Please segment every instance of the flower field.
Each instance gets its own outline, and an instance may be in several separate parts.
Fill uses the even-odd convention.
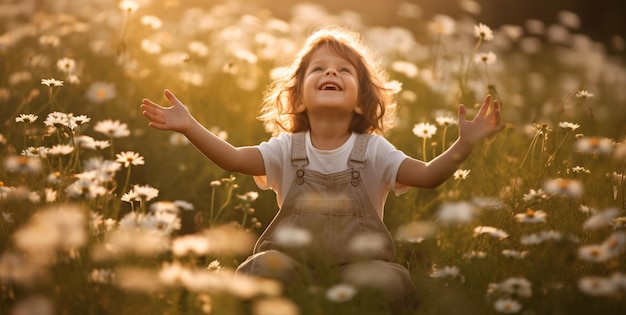
[[[396,127],[385,135],[397,148],[426,162],[435,158],[457,139],[457,105],[467,104],[469,118],[487,93],[500,100],[506,129],[478,146],[453,177],[436,189],[414,189],[387,198],[384,221],[397,242],[396,261],[408,268],[418,289],[420,306],[408,314],[626,314],[626,76],[624,39],[607,46],[579,32],[580,21],[574,12],[562,11],[553,25],[530,19],[525,24],[491,27],[480,22],[479,5],[473,1],[460,1],[461,16],[421,16],[418,4],[400,3],[397,19],[412,27],[368,25],[358,12],[333,13],[320,5],[307,2],[295,3],[289,17],[276,17],[270,9],[235,1],[218,2],[130,0],[48,1],[23,0],[0,2],[0,314],[225,314],[229,315],[362,314],[392,314],[369,295],[346,283],[329,283],[294,292],[271,280],[232,276],[237,265],[250,255],[255,241],[277,211],[274,192],[259,190],[251,177],[225,172],[206,160],[182,135],[150,129],[138,106],[145,97],[166,104],[162,90],[170,88],[204,126],[236,146],[255,145],[271,137],[257,118],[265,89],[313,29],[332,24],[343,25],[360,32],[378,55],[390,78],[387,85],[397,97]],[[307,247],[308,234],[284,230],[286,239]],[[375,248],[365,238],[361,249]]]

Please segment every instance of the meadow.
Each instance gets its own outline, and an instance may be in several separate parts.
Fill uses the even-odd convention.
[[[274,192],[259,190],[251,178],[222,171],[205,158],[180,135],[150,129],[138,106],[144,97],[166,104],[162,91],[170,88],[202,124],[236,146],[257,144],[271,137],[257,117],[264,90],[314,28],[330,24],[347,25],[365,36],[387,71],[398,105],[395,128],[385,135],[396,147],[417,158],[430,161],[457,139],[457,105],[467,104],[469,118],[487,93],[501,100],[505,130],[482,144],[447,182],[434,190],[416,189],[388,197],[384,221],[397,242],[397,262],[407,266],[418,289],[421,305],[412,314],[626,314],[626,127],[626,76],[624,40],[607,45],[579,32],[580,21],[574,12],[560,11],[557,24],[529,19],[525,24],[494,27],[481,23],[478,3],[461,0],[462,16],[456,18],[443,14],[422,18],[417,4],[401,3],[397,18],[412,27],[367,25],[356,11],[330,12],[318,4],[298,2],[287,19],[273,16],[269,9],[231,0],[203,5],[181,1],[51,1],[24,0],[0,2],[0,314],[248,314],[257,315],[328,314],[385,314],[389,311],[370,307],[368,296],[349,284],[337,283],[290,293],[274,281],[233,276],[234,268],[250,254],[254,242],[277,211]]]

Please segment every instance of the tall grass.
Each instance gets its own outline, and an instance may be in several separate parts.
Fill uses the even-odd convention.
[[[201,7],[187,7],[177,2],[123,2],[19,1],[1,4],[0,41],[0,141],[0,312],[10,314],[329,314],[384,314],[390,310],[376,308],[370,295],[346,284],[334,283],[293,292],[272,281],[232,277],[234,268],[250,254],[253,242],[277,211],[273,192],[258,191],[251,178],[225,172],[209,163],[179,135],[150,130],[139,112],[141,98],[160,99],[164,88],[172,89],[202,123],[235,145],[254,145],[269,138],[256,118],[264,89],[309,32],[317,26],[348,23],[368,39],[398,86],[397,127],[386,135],[400,150],[428,161],[444,151],[456,137],[456,104],[466,103],[470,117],[477,112],[473,104],[489,93],[501,100],[505,130],[476,149],[457,174],[435,190],[413,190],[388,198],[384,220],[397,241],[397,262],[409,267],[422,304],[410,314],[621,314],[626,312],[625,193],[626,146],[624,139],[626,69],[622,54],[580,33],[570,13],[554,25],[510,25],[492,30],[471,13],[457,19],[442,15],[433,18],[399,17],[411,22],[413,28],[366,26],[357,13],[332,14],[309,2],[296,5],[290,20],[273,17],[269,11],[236,1]],[[414,131],[421,122],[438,127],[427,139]]]

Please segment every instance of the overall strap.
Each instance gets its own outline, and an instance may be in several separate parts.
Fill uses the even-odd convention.
[[[353,148],[350,155],[348,163],[349,163],[350,167],[355,168],[365,168],[365,161],[366,163],[365,157],[366,149],[369,141],[372,135],[365,133],[361,134],[357,134]]]
[[[292,164],[295,168],[301,169],[308,164],[308,159],[306,153],[305,132],[293,133],[291,138],[292,142],[291,153],[291,158]]]

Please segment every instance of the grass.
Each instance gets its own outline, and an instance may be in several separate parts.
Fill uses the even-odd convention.
[[[182,314],[384,314],[392,311],[377,307],[375,293],[341,288],[329,291],[336,283],[287,292],[270,280],[232,278],[233,269],[250,254],[253,243],[276,212],[275,194],[258,190],[251,178],[219,170],[179,136],[149,129],[138,108],[144,96],[165,103],[161,90],[171,88],[199,120],[235,145],[254,145],[270,137],[256,117],[264,90],[274,68],[282,65],[311,29],[338,19],[320,7],[306,7],[310,15],[282,21],[266,11],[231,1],[207,7],[188,7],[156,3],[133,11],[94,1],[61,10],[45,0],[36,10],[20,3],[9,4],[0,28],[0,118],[0,159],[4,162],[0,174],[0,309],[2,313],[117,314],[147,313]],[[407,154],[431,161],[457,138],[455,124],[438,125],[438,117],[456,117],[456,104],[467,103],[469,118],[477,112],[473,105],[489,92],[501,99],[505,130],[478,148],[461,167],[465,172],[433,190],[414,190],[388,197],[384,221],[398,242],[396,262],[407,266],[416,285],[421,305],[409,314],[490,314],[497,313],[550,314],[620,314],[626,312],[625,191],[626,146],[624,136],[626,70],[622,57],[564,23],[552,25],[565,35],[533,34],[516,25],[493,30],[493,41],[473,33],[478,18],[469,14],[464,19],[415,19],[412,29],[353,24],[373,45],[392,79],[399,82],[397,127],[385,136]],[[437,125],[437,132],[429,139],[416,137],[412,130],[419,122]],[[454,23],[456,32],[433,33],[433,23]],[[498,60],[474,62],[474,54],[493,52]]]

